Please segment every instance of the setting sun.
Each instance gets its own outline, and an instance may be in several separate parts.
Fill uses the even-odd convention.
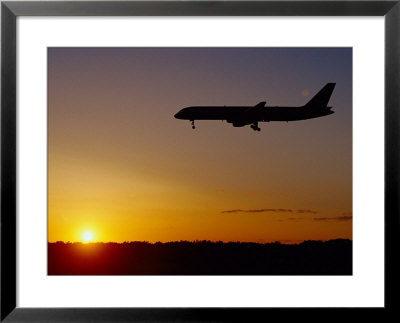
[[[83,233],[83,238],[84,242],[88,242],[92,241],[93,237],[93,236],[92,232],[87,231]]]

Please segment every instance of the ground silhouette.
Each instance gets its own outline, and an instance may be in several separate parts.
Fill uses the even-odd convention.
[[[305,241],[299,244],[287,244],[275,243],[261,244],[257,243],[196,241],[192,242],[185,241],[161,243],[136,242],[114,243],[71,243],[57,242],[48,244],[48,275],[55,275],[352,275],[352,240],[338,239],[324,242],[320,241]]]

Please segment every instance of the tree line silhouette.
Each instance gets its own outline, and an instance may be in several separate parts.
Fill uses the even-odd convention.
[[[137,242],[111,243],[78,243],[62,242],[48,243],[48,275],[55,275],[352,275],[352,241],[345,239],[337,239],[326,241],[305,241],[301,243],[290,245],[277,242],[264,244],[257,243],[241,242],[181,241],[161,243]]]

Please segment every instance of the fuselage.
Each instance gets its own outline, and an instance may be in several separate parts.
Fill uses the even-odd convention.
[[[327,83],[324,87],[303,106],[293,107],[265,106],[267,102],[263,101],[253,106],[192,106],[184,108],[174,115],[178,119],[190,120],[192,123],[192,128],[195,129],[194,120],[225,120],[230,123],[235,127],[241,127],[247,125],[251,125],[252,130],[259,131],[258,122],[281,121],[288,122],[316,118],[329,115],[334,113],[328,105],[328,104],[336,83]]]
[[[252,122],[289,121],[304,120],[329,115],[335,113],[331,109],[331,107],[326,107],[323,109],[311,109],[307,107],[285,107],[267,106],[252,110],[253,107],[243,106],[192,106],[181,109],[174,117],[178,119],[189,120],[225,120],[233,124],[238,123],[248,124]]]

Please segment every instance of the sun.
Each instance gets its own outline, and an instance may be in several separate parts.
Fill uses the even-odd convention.
[[[92,241],[93,237],[93,233],[89,231],[85,231],[83,234],[83,241],[87,243],[88,242]]]

